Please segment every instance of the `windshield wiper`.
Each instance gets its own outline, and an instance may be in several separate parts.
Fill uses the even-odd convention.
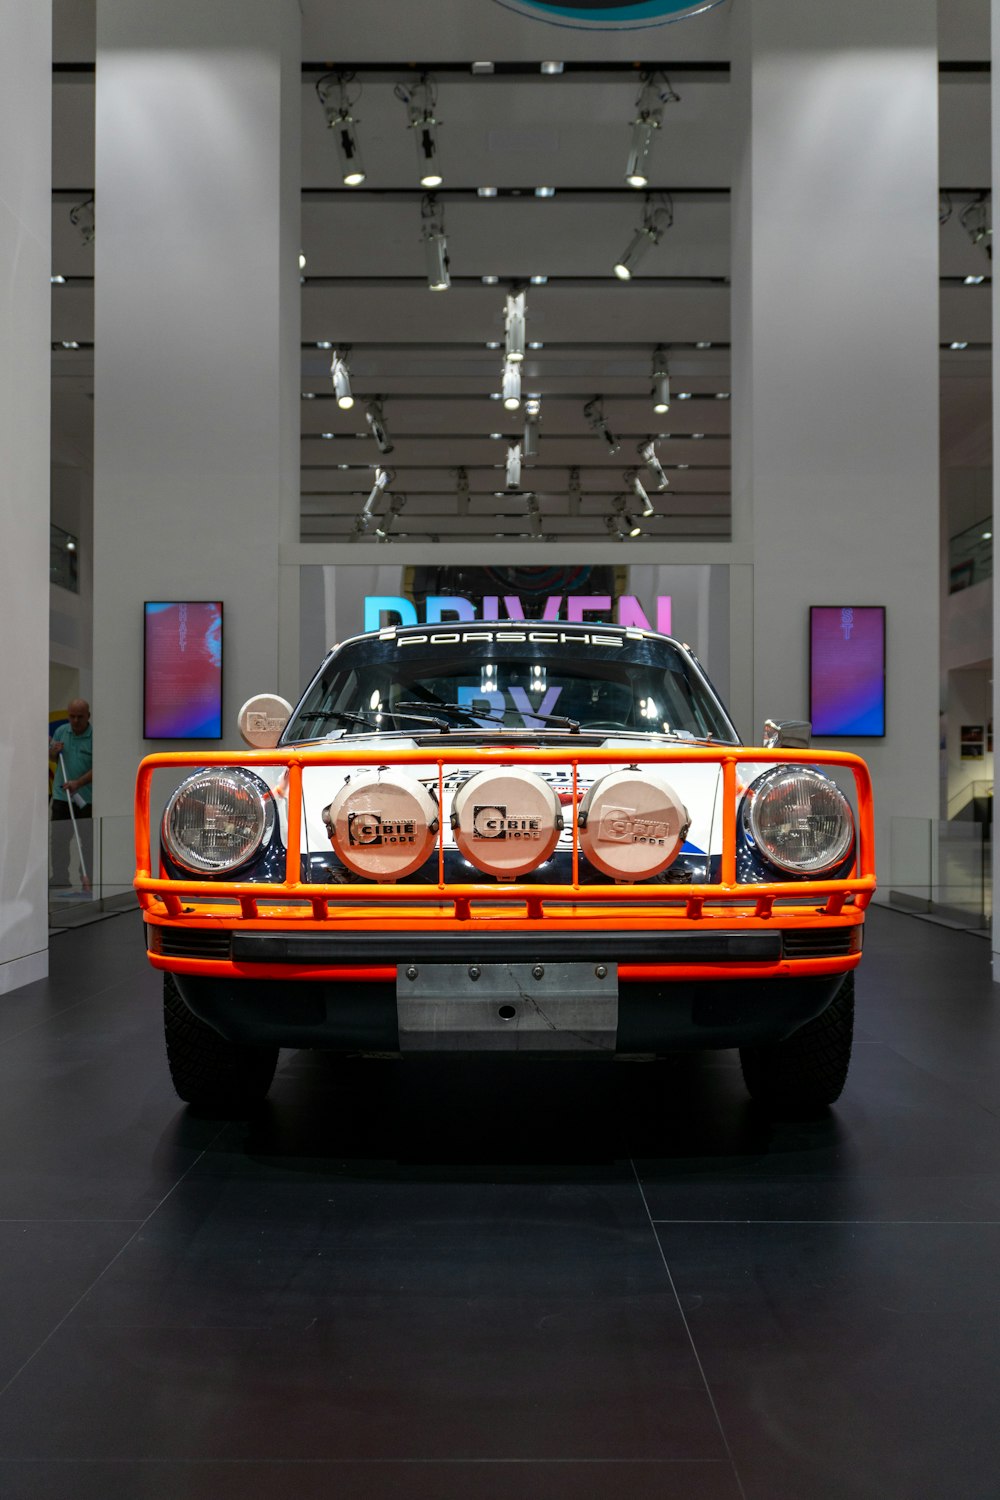
[[[367,729],[377,727],[376,711],[329,710],[331,711],[308,711],[297,716],[300,721],[337,721],[348,724],[359,725]],[[406,713],[399,716],[431,724],[447,733],[452,726],[446,720],[422,713]],[[383,716],[396,717],[396,709],[382,711]]]
[[[490,711],[478,712],[469,705],[444,701],[435,697],[423,702],[400,702],[395,706],[404,710],[411,706],[423,708],[428,706],[460,714],[471,724],[478,725],[484,720],[496,723],[503,724],[508,714],[520,713],[523,718],[533,718],[546,723],[560,724],[569,727],[571,732],[578,733],[581,729],[578,721],[569,717],[538,712],[529,708],[524,710],[506,707],[501,711]]]

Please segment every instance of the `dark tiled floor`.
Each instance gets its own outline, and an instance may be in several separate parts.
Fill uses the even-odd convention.
[[[133,914],[54,938],[51,980],[5,997],[0,1009],[0,1494],[7,1500],[226,1500],[230,1497],[453,1500],[997,1500],[1000,1438],[993,1387],[1000,1349],[1000,1013],[983,940],[876,910],[860,981],[860,1036],[848,1091],[834,1112],[806,1123],[773,1122],[746,1102],[734,1053],[657,1066],[338,1064],[315,1054],[287,1054],[268,1103],[250,1124],[221,1125],[188,1117],[168,1085],[159,1030],[157,977],[146,967]]]

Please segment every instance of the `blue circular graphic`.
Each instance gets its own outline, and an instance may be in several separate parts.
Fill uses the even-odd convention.
[[[505,7],[535,19],[577,29],[600,29],[605,30],[646,28],[661,25],[706,11],[720,4],[722,0],[641,0],[496,0]]]

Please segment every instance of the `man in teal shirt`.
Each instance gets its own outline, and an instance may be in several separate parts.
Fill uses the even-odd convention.
[[[81,873],[86,887],[90,861],[92,816],[92,732],[89,703],[82,699],[75,699],[69,705],[67,712],[69,722],[56,730],[50,742],[50,754],[57,762],[52,794],[52,886],[68,887],[72,818],[84,826],[79,830],[81,849],[85,868]],[[72,815],[68,802],[73,799]]]

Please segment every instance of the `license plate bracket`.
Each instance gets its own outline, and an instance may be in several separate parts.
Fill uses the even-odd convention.
[[[618,1021],[618,980],[616,963],[400,964],[397,968],[396,997],[401,1051],[474,1051],[507,1052],[533,1051],[589,1054],[615,1051]]]

